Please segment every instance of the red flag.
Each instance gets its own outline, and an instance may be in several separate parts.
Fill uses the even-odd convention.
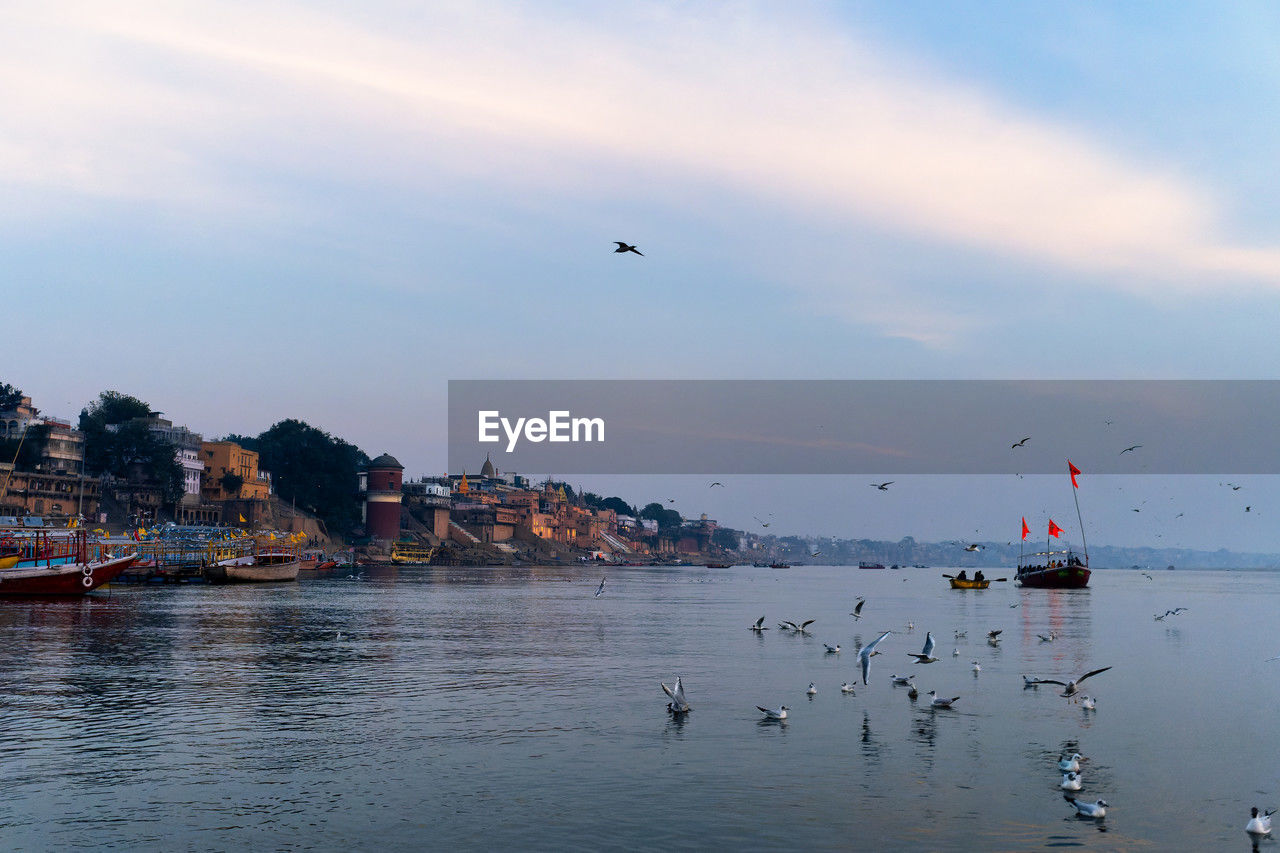
[[[1076,476],[1082,472],[1068,460],[1069,470],[1073,487],[1078,488],[1078,483],[1076,480]]]
[[[1059,537],[1064,531],[1059,527],[1055,523],[1051,518],[1048,527],[1048,535],[1052,537]]]
[[[1029,533],[1029,528],[1025,519],[1025,517],[1022,517],[1021,537],[1024,541],[1026,539]]]

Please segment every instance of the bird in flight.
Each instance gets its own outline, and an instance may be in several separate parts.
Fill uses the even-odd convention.
[[[602,578],[598,588],[595,593],[595,597],[599,597],[603,593],[605,586],[606,578]]]
[[[1030,436],[1028,436],[1011,445],[1011,449],[1020,447],[1024,446],[1026,442],[1030,440]]]
[[[908,655],[916,658],[915,663],[920,664],[926,664],[938,661],[939,659],[931,655],[935,647],[935,642],[931,632],[927,632],[926,640],[923,647],[922,653],[908,653]]]
[[[861,664],[862,677],[864,686],[868,683],[869,670],[870,666],[870,658],[877,653],[875,649],[878,644],[892,633],[887,631],[869,644],[865,646],[857,653]]]
[[[877,484],[875,483],[869,484],[880,490],[887,490],[889,485],[896,481],[887,481],[887,482]]]
[[[1168,610],[1163,614],[1154,616],[1154,621],[1162,621],[1167,617],[1171,615],[1177,615],[1181,612],[1190,609],[1185,607],[1178,607],[1174,609]]]
[[[865,598],[859,598],[851,615],[854,615],[856,620],[861,619],[861,610],[865,602]]]
[[[618,248],[614,249],[615,253],[622,253],[631,252],[643,256],[643,253],[639,252],[635,245],[629,245],[621,241],[615,241]]]
[[[975,552],[980,550],[984,548],[984,546],[980,544],[976,543],[972,543],[963,549],[967,552]]]
[[[765,528],[770,527],[770,523],[763,520],[757,517],[752,517]]]
[[[1139,448],[1143,445],[1138,444],[1134,445],[1128,447],[1121,451],[1119,455],[1123,455],[1125,453],[1130,452]]]
[[[718,486],[723,487],[724,484],[718,481],[714,482],[712,482],[709,486],[709,488]]]
[[[1070,697],[1077,693],[1079,688],[1079,684],[1091,676],[1107,671],[1112,667],[1110,666],[1088,672],[1076,679],[1066,682],[1049,679],[1039,679],[1040,683],[1049,683],[1061,685],[1065,688],[1061,696]]]

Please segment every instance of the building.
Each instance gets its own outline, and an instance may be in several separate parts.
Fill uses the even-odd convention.
[[[366,531],[372,537],[392,541],[398,539],[400,535],[403,466],[393,457],[386,453],[367,463],[359,474],[360,491],[364,495],[363,518]]]
[[[201,442],[200,455],[202,462],[201,495],[206,502],[222,502],[230,500],[251,501],[267,500],[271,493],[270,475],[258,468],[258,453],[241,447],[232,441]],[[227,485],[234,485],[234,477],[239,479],[238,488],[228,490]],[[227,475],[235,475],[230,480]]]
[[[17,406],[12,409],[0,412],[0,438],[17,438],[21,436],[29,424],[36,421],[39,412],[32,404],[32,399],[24,395]]]
[[[144,424],[151,433],[173,447],[175,458],[183,472],[183,496],[174,508],[174,519],[178,524],[212,523],[220,519],[221,511],[219,505],[202,499],[202,482],[206,467],[201,453],[203,443],[202,436],[183,426],[174,426],[172,422],[162,417],[163,412],[154,411],[145,418],[133,419]]]
[[[438,541],[442,542],[448,539],[451,499],[451,489],[447,478],[428,478],[424,477],[417,481],[411,481],[403,483],[403,497],[404,505],[413,516],[421,521]]]
[[[88,518],[95,518],[99,510],[99,482],[95,479],[86,480],[79,474],[38,471],[31,472],[14,470],[11,463],[4,462],[0,464],[0,516],[26,516],[33,515],[70,518],[81,514]]]

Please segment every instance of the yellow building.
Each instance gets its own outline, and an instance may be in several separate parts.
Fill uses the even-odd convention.
[[[204,463],[204,472],[201,485],[202,498],[207,501],[246,500],[266,500],[270,493],[269,475],[258,470],[258,453],[241,447],[233,442],[222,441],[218,442],[201,442],[201,458]],[[230,494],[224,487],[223,481],[227,474],[234,474],[242,480],[239,491]]]

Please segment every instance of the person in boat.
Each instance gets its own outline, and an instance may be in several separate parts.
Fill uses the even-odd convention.
[[[966,571],[962,569],[957,576],[955,580],[962,581],[966,581],[967,579]]]
[[[983,574],[980,570],[976,570],[974,576],[974,581],[980,583],[985,579]]]

